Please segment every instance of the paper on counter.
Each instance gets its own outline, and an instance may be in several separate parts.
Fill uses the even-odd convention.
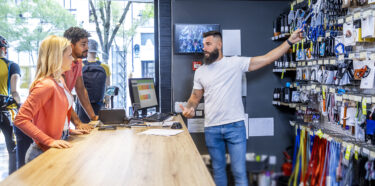
[[[166,136],[173,136],[178,134],[182,132],[183,132],[183,130],[169,129],[148,129],[148,130],[138,133],[141,134],[151,135]]]

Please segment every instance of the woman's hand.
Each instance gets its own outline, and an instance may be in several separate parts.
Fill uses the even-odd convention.
[[[73,135],[77,135],[88,134],[91,132],[89,130],[81,129],[76,130],[78,129],[74,130],[70,130],[69,133],[69,134]]]
[[[68,142],[63,140],[55,140],[49,145],[50,146],[48,147],[61,149],[66,148],[70,148],[72,147],[71,143]]]

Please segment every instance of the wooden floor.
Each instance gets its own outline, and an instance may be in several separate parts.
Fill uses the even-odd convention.
[[[51,149],[13,174],[3,181],[0,185],[67,185],[138,185],[160,185],[164,186],[173,185],[201,186],[215,185],[212,178],[201,158],[195,145],[193,142],[189,133],[184,125],[184,132],[175,136],[165,137],[159,136],[139,135],[138,133],[146,129],[133,129],[119,128],[114,131],[100,131],[94,130],[91,134],[84,136],[77,136],[72,139],[73,147],[69,149]],[[182,121],[181,116],[176,119]]]

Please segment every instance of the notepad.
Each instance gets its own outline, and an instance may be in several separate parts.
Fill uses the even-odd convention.
[[[164,136],[173,136],[178,134],[182,132],[183,132],[183,130],[169,129],[149,129],[140,133],[139,134],[153,135]]]

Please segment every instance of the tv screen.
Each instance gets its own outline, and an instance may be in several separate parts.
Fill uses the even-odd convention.
[[[175,24],[174,39],[174,45],[175,53],[179,54],[192,53],[203,53],[203,33],[210,31],[220,31],[220,27],[219,24]]]

